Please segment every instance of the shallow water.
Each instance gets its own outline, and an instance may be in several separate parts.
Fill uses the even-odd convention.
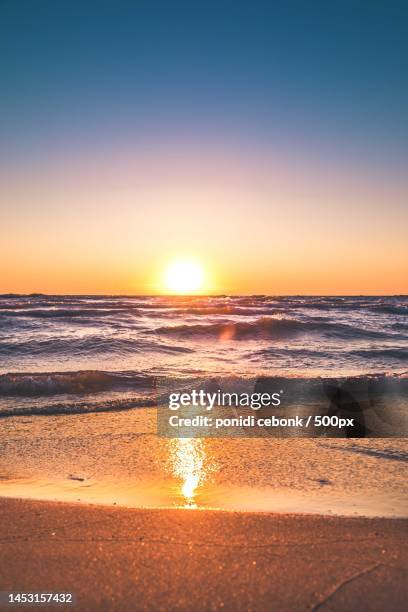
[[[0,438],[2,450],[0,461],[0,495],[135,507],[172,507],[271,512],[290,512],[366,516],[408,516],[408,439],[345,440],[337,439],[166,439],[157,437],[154,410],[143,408],[126,412],[53,417],[11,418],[3,420]]]

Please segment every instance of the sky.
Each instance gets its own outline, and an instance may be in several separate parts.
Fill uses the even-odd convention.
[[[407,193],[408,189],[408,3],[390,0],[247,2],[221,0],[204,2],[99,0],[0,0],[0,292],[152,294],[165,291],[162,280],[167,264],[177,258],[193,259],[204,267],[207,291],[214,293],[311,294],[408,294]]]

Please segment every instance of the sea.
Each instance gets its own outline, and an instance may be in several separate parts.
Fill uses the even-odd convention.
[[[307,381],[310,389],[317,380],[347,380],[365,391],[369,384],[380,382],[383,395],[406,397],[408,362],[408,297],[278,296],[156,296],[150,297],[102,295],[10,295],[0,296],[0,417],[41,414],[65,414],[126,409],[155,405],[158,390],[169,380],[180,381],[184,389],[208,379],[216,380],[221,388],[223,379],[269,379],[271,388],[285,387],[298,381],[295,393],[299,393],[299,381]]]
[[[408,461],[408,296],[215,296],[15,295],[0,296],[0,496],[144,507],[180,507],[231,510],[399,517],[408,515],[407,465]],[[283,393],[283,409],[308,414],[322,401],[337,409],[365,406],[365,432],[351,439],[326,430],[309,439],[301,435],[249,438],[244,430],[239,438],[169,438],[159,436],[157,414],[169,388],[181,390],[243,388]]]

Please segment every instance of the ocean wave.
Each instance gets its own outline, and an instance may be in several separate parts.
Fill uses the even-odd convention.
[[[399,330],[406,332],[408,331],[408,323],[404,323],[399,322],[391,324],[392,329]]]
[[[211,316],[215,315],[230,316],[249,316],[270,315],[268,316],[281,313],[280,309],[269,307],[263,307],[255,306],[251,307],[247,306],[246,307],[233,305],[218,306],[214,305],[215,306],[194,306],[186,308],[178,308],[172,309],[165,313],[161,313],[161,316],[171,317],[175,315],[186,316],[184,315],[203,316]]]
[[[370,358],[381,358],[381,357],[394,359],[397,360],[408,361],[408,348],[400,347],[392,348],[356,349],[348,351],[348,354],[355,355],[359,357]]]
[[[151,388],[154,384],[154,378],[133,371],[125,372],[113,372],[85,370],[73,372],[14,373],[0,375],[0,396],[24,396],[28,397],[49,395],[68,394],[81,394],[112,390],[125,390],[137,388]]]
[[[56,416],[86,414],[106,412],[115,412],[124,411],[144,407],[148,408],[155,406],[155,401],[148,397],[140,396],[134,399],[110,400],[99,402],[93,402],[57,403],[48,405],[15,407],[12,408],[0,409],[0,418],[15,417],[46,416]]]
[[[0,342],[0,356],[8,357],[29,355],[33,357],[41,355],[54,356],[66,355],[70,357],[77,355],[85,356],[112,355],[129,355],[152,352],[167,354],[187,354],[193,352],[192,348],[174,344],[157,342],[157,336],[146,338],[116,338],[111,336],[93,335],[86,337],[36,339],[35,337],[17,342],[13,341],[6,341]]]
[[[161,327],[157,331],[162,334],[183,337],[215,337],[222,340],[244,340],[264,338],[284,338],[303,333],[315,333],[347,340],[362,338],[371,339],[391,337],[388,332],[360,328],[342,323],[329,322],[324,320],[316,321],[304,321],[293,319],[262,317],[255,321],[249,322],[220,322],[208,324],[187,324]],[[394,338],[398,337],[394,334],[390,334]]]
[[[76,309],[72,308],[48,309],[43,309],[36,308],[28,309],[26,307],[4,309],[0,311],[0,316],[20,317],[43,318],[64,318],[87,317],[105,317],[114,315],[116,316],[124,311],[134,315],[139,315],[139,310],[133,307],[109,308],[82,308]]]
[[[404,306],[394,305],[378,305],[369,309],[373,312],[378,313],[407,316],[408,314],[408,307]]]
[[[265,347],[252,352],[250,356],[257,359],[265,357],[270,358],[276,357],[280,359],[284,357],[291,359],[318,358],[325,359],[333,357],[333,352],[320,349],[294,348],[289,349],[285,348],[280,348],[273,346],[269,347]]]
[[[102,412],[112,412],[143,408],[157,407],[167,409],[169,392],[190,390],[195,387],[213,392],[217,389],[227,392],[274,393],[279,391],[286,406],[293,404],[316,405],[322,402],[326,404],[342,402],[352,410],[352,402],[359,402],[358,409],[377,408],[382,411],[385,405],[393,405],[397,396],[405,400],[408,389],[408,373],[397,375],[380,373],[368,375],[336,377],[290,377],[286,376],[230,377],[221,376],[203,377],[198,381],[196,377],[186,378],[174,378],[164,377],[158,380],[131,372],[114,373],[110,372],[85,372],[55,373],[44,374],[7,374],[8,382],[3,378],[1,383],[8,393],[0,394],[6,396],[0,403],[0,418],[5,417],[71,415]],[[98,391],[106,391],[106,387],[117,392],[124,379],[128,381],[127,394],[102,394],[100,401],[96,395]],[[41,401],[29,402],[8,401],[7,394],[11,391],[11,396],[32,397],[46,396]],[[47,401],[47,395],[68,395],[79,394],[75,401],[60,398]],[[136,387],[129,397],[129,388]],[[111,384],[115,378],[117,383]]]

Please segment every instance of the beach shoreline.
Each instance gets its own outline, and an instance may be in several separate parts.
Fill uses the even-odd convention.
[[[2,590],[26,592],[38,591],[73,592],[76,598],[76,609],[211,609],[296,610],[339,609],[402,610],[408,594],[408,549],[403,543],[408,534],[408,519],[355,518],[309,515],[217,511],[205,509],[136,509],[0,498],[0,509],[3,519],[0,524]]]
[[[406,439],[290,439],[254,438],[202,439],[189,440],[160,438],[156,432],[157,422],[155,409],[140,408],[129,412],[3,419],[0,440],[2,455],[0,461],[0,496],[93,503],[135,508],[195,506],[211,509],[320,514],[396,517],[408,517],[408,496],[406,474],[408,443]]]

